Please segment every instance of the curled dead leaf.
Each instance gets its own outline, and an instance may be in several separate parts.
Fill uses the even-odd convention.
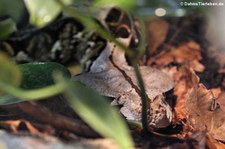
[[[225,141],[225,133],[224,135],[225,127],[225,112],[224,112],[216,101],[214,96],[211,90],[207,90],[204,85],[200,84],[199,86],[195,85],[188,93],[188,95],[186,99],[186,108],[188,116],[188,121],[193,129],[197,131],[198,130],[204,131],[205,130],[214,138],[218,140]]]
[[[148,60],[148,65],[156,64],[158,66],[165,66],[172,63],[183,64],[189,65],[192,68],[196,71],[201,72],[204,70],[204,66],[199,62],[202,58],[201,54],[201,50],[200,45],[193,41],[189,41],[191,42],[184,43],[180,45],[180,46],[176,48],[172,48],[166,51],[165,50],[160,53],[154,57],[150,58],[149,62]]]
[[[225,92],[223,92],[225,91],[221,92],[216,100],[216,101],[220,106],[220,107],[224,112],[225,110]]]
[[[206,145],[207,143],[208,148],[213,149],[224,149],[225,148],[225,144],[217,140],[216,140],[209,135],[207,135],[207,140]]]

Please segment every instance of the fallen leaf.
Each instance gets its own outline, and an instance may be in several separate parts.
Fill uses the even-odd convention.
[[[193,86],[199,82],[199,79],[193,70],[193,69],[186,67],[188,66],[184,66],[177,70],[177,73],[174,73],[173,76],[175,84],[174,89],[174,94],[177,98],[176,101],[175,110],[177,122],[180,122],[180,120],[185,119],[187,115],[186,114],[185,103],[185,99],[188,92]]]
[[[74,118],[73,119],[59,114],[53,112],[44,106],[39,104],[35,102],[24,102],[19,104],[19,108],[25,112],[33,117],[39,122],[43,123],[48,124],[58,129],[63,130],[67,130],[76,134],[87,137],[87,136],[92,137],[96,137],[99,135],[95,132],[82,121],[78,119]],[[43,116],[44,115],[46,116]]]
[[[216,140],[209,135],[207,135],[207,142],[206,143],[208,148],[211,149],[224,149],[225,148],[225,144],[217,140]]]
[[[218,98],[221,93],[222,93],[221,88],[214,88],[210,89],[212,92],[218,103],[219,103],[217,98]]]
[[[220,107],[224,112],[225,110],[225,91],[222,91],[219,95],[217,99],[216,97],[216,101],[220,106]]]
[[[14,133],[18,133],[20,130],[20,128],[21,126],[28,131],[33,134],[37,134],[41,131],[39,131],[28,121],[24,120],[5,120],[7,121],[2,121],[0,122],[0,126],[4,128],[4,127],[8,127],[8,130]]]
[[[204,70],[204,66],[199,62],[202,58],[201,55],[201,49],[199,45],[195,42],[193,41],[189,41],[191,42],[184,43],[179,46],[180,47],[174,48],[174,47],[166,51],[165,50],[158,54],[154,57],[151,57],[149,61],[148,60],[148,65],[152,65],[154,64],[161,67],[164,66],[171,64],[171,63],[184,64],[188,65],[196,71],[201,72]]]
[[[219,105],[216,101],[214,96],[211,90],[207,90],[204,85],[200,84],[200,85],[195,84],[193,87],[188,93],[186,100],[186,108],[188,116],[188,121],[193,129],[197,131],[198,130],[204,131],[205,130],[215,139],[223,141],[225,141],[225,133],[224,135],[225,127],[225,112],[221,109]]]
[[[103,95],[116,98],[116,101],[113,102],[118,104],[123,105],[120,111],[127,119],[132,120],[141,120],[141,101],[139,85],[138,85],[133,68],[127,64],[125,57],[125,51],[115,47],[110,43],[93,64],[89,72],[74,76],[74,80],[78,80],[87,85],[95,89]],[[157,69],[145,66],[140,66],[140,71],[142,75],[146,88],[146,93],[150,99],[151,105],[150,114],[153,114],[149,117],[152,121],[149,123],[155,127],[165,127],[170,124],[164,120],[166,118],[170,122],[172,118],[172,112],[170,107],[162,97],[159,101],[156,97],[160,97],[165,92],[173,88],[173,82],[171,78],[166,74]],[[151,118],[154,117],[154,120]]]

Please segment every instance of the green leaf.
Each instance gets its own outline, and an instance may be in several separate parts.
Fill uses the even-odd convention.
[[[18,85],[20,83],[22,76],[21,78],[21,73],[19,69],[15,64],[11,62],[9,58],[4,55],[5,54],[0,53],[0,82],[14,86]],[[0,95],[2,93],[1,89],[0,91]]]
[[[119,7],[123,9],[123,10],[127,10],[128,11],[133,9],[135,5],[135,0],[109,0],[111,1],[105,0],[95,0],[93,4],[95,8],[96,7],[101,7],[105,5],[114,5]]]
[[[12,17],[13,20],[17,22],[18,22],[21,17],[24,7],[23,2],[23,0],[1,0],[0,3],[0,14],[3,15],[7,15],[11,17]]]
[[[14,21],[10,18],[7,19],[2,21],[0,21],[0,40],[8,39],[6,38],[12,33],[16,31],[16,25]]]
[[[23,77],[20,87],[26,89],[32,89],[44,87],[54,84],[54,80],[53,75],[56,71],[62,73],[64,77],[70,78],[71,76],[71,75],[67,68],[64,66],[58,63],[52,62],[35,62],[33,63],[28,63],[19,65],[20,68],[22,72]]]
[[[17,103],[21,102],[21,99],[18,98],[14,96],[8,94],[4,94],[6,95],[0,96],[0,106],[4,105],[8,105]]]
[[[62,65],[58,63],[50,62],[43,62],[39,63],[28,63],[20,65],[19,66],[19,67],[22,72],[22,81],[20,84],[20,88],[18,87],[13,86],[9,84],[2,84],[0,81],[0,89],[2,86],[2,90],[3,90],[9,94],[0,97],[0,105],[10,104],[12,103],[31,100],[35,100],[44,98],[55,95],[59,93],[64,89],[61,88],[57,86],[59,85],[53,85],[54,83],[53,75],[56,71],[61,73],[64,77],[69,78],[71,77],[70,73],[67,68]]]
[[[61,6],[54,0],[24,0],[26,6],[29,12],[30,16],[30,23],[39,27],[41,27],[47,24],[53,20],[58,16],[61,11]],[[61,2],[62,2],[66,5],[70,4],[71,0],[61,0]]]
[[[0,82],[0,89],[3,90],[9,94],[3,95],[5,96],[0,96],[0,105],[4,105],[13,103],[18,102],[25,101],[38,100],[46,98],[52,96],[56,95],[63,92],[64,90],[61,85],[57,84],[56,84],[42,88],[38,89],[34,89],[28,90],[23,89],[7,84],[3,84],[5,83]]]
[[[66,80],[60,77],[57,77],[57,79],[61,85],[65,88],[65,95],[70,103],[71,103],[72,108],[77,112],[82,119],[86,122],[94,129],[102,135],[102,136],[114,139],[121,147],[123,149],[129,149],[133,147],[133,143],[127,127],[121,116],[118,111],[111,106],[110,105],[107,101],[108,100],[104,98],[98,94],[98,93],[78,82],[74,82]]]

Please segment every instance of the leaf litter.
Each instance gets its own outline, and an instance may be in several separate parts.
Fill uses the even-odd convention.
[[[224,55],[213,49],[213,54],[210,53],[211,47],[207,45],[204,36],[195,32],[197,22],[202,25],[202,20],[192,16],[180,18],[184,23],[179,24],[179,18],[173,19],[151,20],[145,24],[151,23],[149,31],[154,39],[149,38],[149,43],[156,43],[148,49],[147,53],[141,62],[141,70],[145,81],[147,82],[146,78],[154,76],[154,71],[156,76],[160,74],[163,80],[155,78],[156,86],[157,89],[152,91],[153,85],[151,81],[146,83],[147,90],[147,94],[153,99],[161,95],[165,98],[166,106],[170,105],[172,117],[172,122],[154,130],[153,135],[149,136],[142,136],[135,129],[131,130],[137,148],[191,148],[224,148],[225,137],[223,131],[225,127],[224,123],[225,119],[224,115],[225,104],[224,100],[225,96],[224,89],[225,85],[224,72]],[[23,134],[21,130],[28,132],[35,138],[33,135],[47,134],[51,137],[68,141],[77,141],[84,137],[72,132],[73,120],[68,123],[66,128],[64,124],[69,119],[80,118],[71,110],[69,106],[55,103],[51,101],[51,105],[46,104],[46,102],[42,102],[41,105],[50,108],[45,114],[49,116],[51,120],[44,119],[36,114],[40,106],[21,104],[15,106],[21,113],[11,116],[9,111],[7,116],[1,117],[2,121],[0,127],[14,134]],[[114,97],[120,95],[116,103],[125,105],[129,108],[121,112],[127,117],[134,117],[133,114],[129,115],[132,108],[131,103],[127,102],[128,98],[134,99],[139,97],[136,91],[131,89],[131,84],[121,83],[126,81],[126,79],[120,82],[112,79],[117,79],[113,68],[113,77],[108,79],[109,83],[114,84],[111,86],[107,85],[100,81],[98,83],[104,86],[100,89],[98,84],[93,86],[102,93],[103,88],[105,88],[103,95]],[[130,67],[121,65],[121,61],[114,60],[115,64],[126,70],[127,74],[131,77],[135,85],[137,85]],[[30,113],[25,110],[20,109],[25,106],[29,106],[35,109]],[[167,77],[173,80],[173,86],[170,82],[168,86],[160,82],[167,82]],[[134,102],[140,111],[140,99]],[[1,132],[0,137],[6,136],[4,139],[9,140],[5,132]],[[119,82],[122,86],[118,89],[112,89],[113,86],[119,86]],[[119,58],[122,53],[113,53],[117,56],[113,58]],[[25,138],[16,138],[26,143]],[[162,27],[161,33],[156,31]],[[101,76],[107,76],[110,71]],[[197,29],[202,30],[200,24]],[[129,96],[124,93],[131,92]],[[166,92],[172,88],[169,94]],[[118,76],[122,73],[117,72]],[[138,116],[141,113],[136,112]],[[111,143],[109,146],[114,147]],[[60,109],[61,112],[56,112]],[[64,115],[66,118],[60,116]],[[178,30],[178,24],[180,25]],[[106,65],[102,65],[104,68]],[[58,139],[56,142],[60,142]],[[86,143],[81,145],[87,145]],[[93,146],[87,146],[93,148]],[[166,77],[164,75],[166,73]]]
[[[97,59],[92,68],[88,73],[84,73],[74,77],[75,79],[80,81],[85,84],[99,91],[103,95],[113,97],[117,100],[112,102],[122,105],[121,112],[128,120],[135,120],[137,121],[141,119],[141,107],[140,90],[138,87],[138,83],[135,76],[133,68],[126,63],[125,55],[125,51],[116,47],[111,49],[109,44],[109,48],[106,48],[100,56],[98,61]],[[146,93],[150,101],[151,111],[150,109],[149,127],[154,127],[159,128],[168,126],[172,118],[172,114],[171,110],[169,106],[166,102],[163,97],[163,93],[173,88],[173,83],[171,78],[164,73],[154,68],[149,67],[145,66],[141,66],[140,69],[146,88]],[[163,112],[157,112],[158,110]],[[109,59],[111,55],[111,60]],[[113,49],[113,51],[110,50]]]
[[[192,146],[195,148],[209,148],[224,147],[224,136],[223,131],[225,127],[224,124],[224,90],[223,82],[224,78],[224,64],[222,60],[224,57],[223,52],[216,50],[212,51],[211,47],[203,36],[194,36],[192,31],[192,34],[186,32],[191,32],[191,22],[188,30],[185,30],[186,26],[181,25],[172,39],[165,40],[158,48],[158,53],[150,56],[145,62],[147,64],[161,69],[172,77],[174,81],[173,95],[173,99],[175,103],[173,107],[174,113],[173,125],[176,126],[182,125],[181,133],[175,134],[179,137],[181,137],[186,141],[191,138],[196,141],[197,146]],[[180,35],[181,34],[186,36],[184,40],[178,44],[176,40]],[[200,135],[201,140],[192,136],[196,134]],[[176,146],[169,145],[172,148]],[[204,27],[199,25],[199,28]]]

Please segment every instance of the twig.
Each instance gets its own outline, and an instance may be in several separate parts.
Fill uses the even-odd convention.
[[[76,134],[81,136],[95,138],[100,136],[93,130],[89,127],[82,121],[77,119],[73,119],[51,112],[50,110],[43,106],[35,102],[23,102],[18,105],[21,110],[28,114],[33,116],[36,119],[42,122],[47,123],[57,128],[67,130],[72,132]]]

